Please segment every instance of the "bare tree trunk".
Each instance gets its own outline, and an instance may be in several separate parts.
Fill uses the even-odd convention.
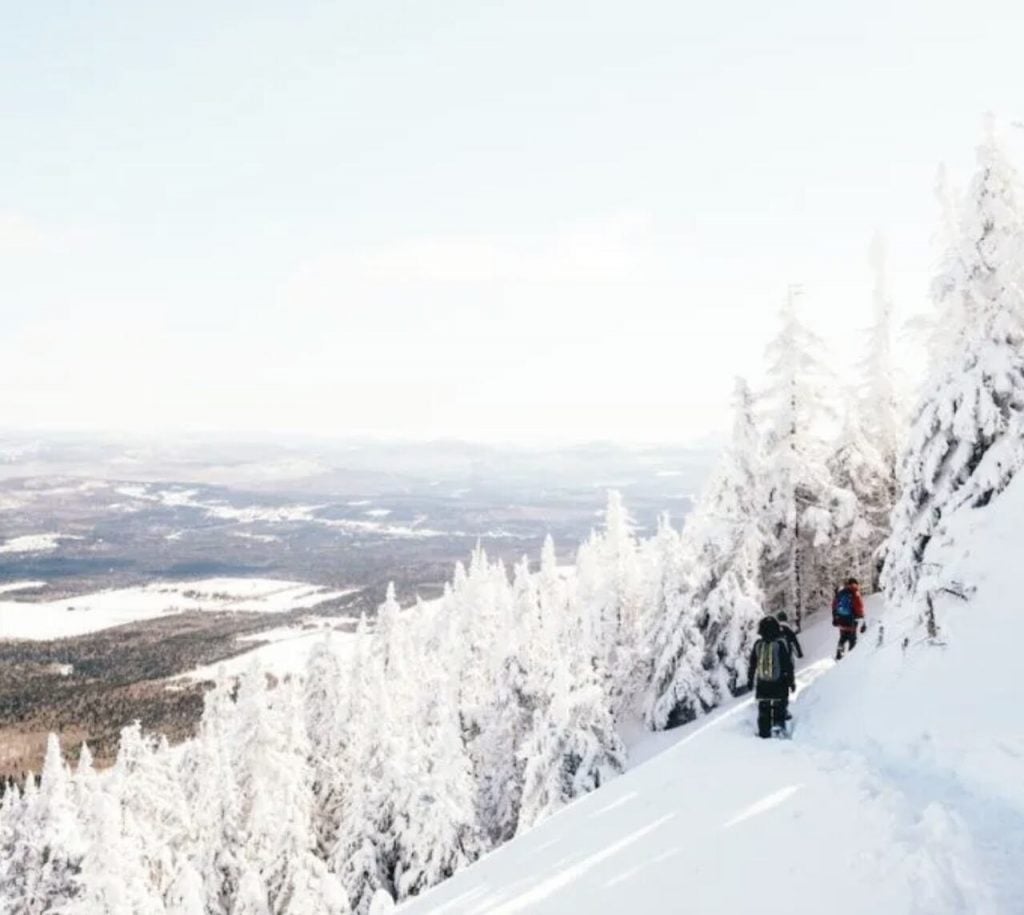
[[[935,613],[933,599],[931,591],[926,591],[926,611],[925,615],[926,629],[929,639],[935,641],[938,637],[938,628]]]

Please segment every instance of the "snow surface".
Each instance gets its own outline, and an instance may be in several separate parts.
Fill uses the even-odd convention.
[[[1024,715],[1017,676],[1019,608],[1005,596],[1015,593],[1024,482],[1022,474],[996,504],[963,520],[946,560],[958,579],[977,589],[969,603],[946,597],[939,606],[941,644],[928,643],[912,617],[869,606],[870,628],[855,652],[838,664],[831,660],[832,630],[818,626],[807,638],[809,659],[800,671],[794,740],[756,739],[752,701],[740,701],[714,715],[634,747],[636,768],[566,808],[423,896],[400,907],[402,913],[655,913],[677,911],[708,913],[957,913],[1020,913],[1024,908]]]
[[[51,639],[80,635],[123,624],[186,611],[227,611],[273,613],[312,607],[355,591],[351,590],[328,590],[318,586],[292,581],[268,579],[213,578],[194,581],[154,583],[143,587],[101,591],[48,602],[0,601],[0,639]]]

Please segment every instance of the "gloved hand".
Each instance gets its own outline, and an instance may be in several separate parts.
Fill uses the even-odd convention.
[[[860,628],[860,633],[863,634],[866,632],[866,622],[863,622]]]
[[[796,686],[795,682],[794,682],[790,684],[790,692],[795,692],[796,690]]]

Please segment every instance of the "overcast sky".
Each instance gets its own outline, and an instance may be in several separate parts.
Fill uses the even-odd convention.
[[[876,227],[887,235],[894,295],[905,314],[924,307],[937,211],[932,191],[940,160],[965,184],[987,108],[1009,122],[1024,116],[1023,7],[1019,2],[679,2],[437,0],[433,2],[71,2],[6,4],[0,50],[0,425],[165,431],[188,429],[519,439],[696,440],[723,429],[734,373],[756,374],[787,283],[803,283],[807,316],[852,359],[871,313],[867,246]]]

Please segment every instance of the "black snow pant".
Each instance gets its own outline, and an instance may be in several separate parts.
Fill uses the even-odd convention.
[[[768,738],[772,736],[773,727],[784,727],[787,717],[789,693],[789,685],[785,683],[771,683],[757,682],[755,695],[758,703],[758,735],[763,738]]]
[[[837,660],[841,659],[845,652],[844,649],[847,645],[849,650],[853,650],[857,643],[857,628],[851,629],[841,629],[837,647],[836,658]]]

